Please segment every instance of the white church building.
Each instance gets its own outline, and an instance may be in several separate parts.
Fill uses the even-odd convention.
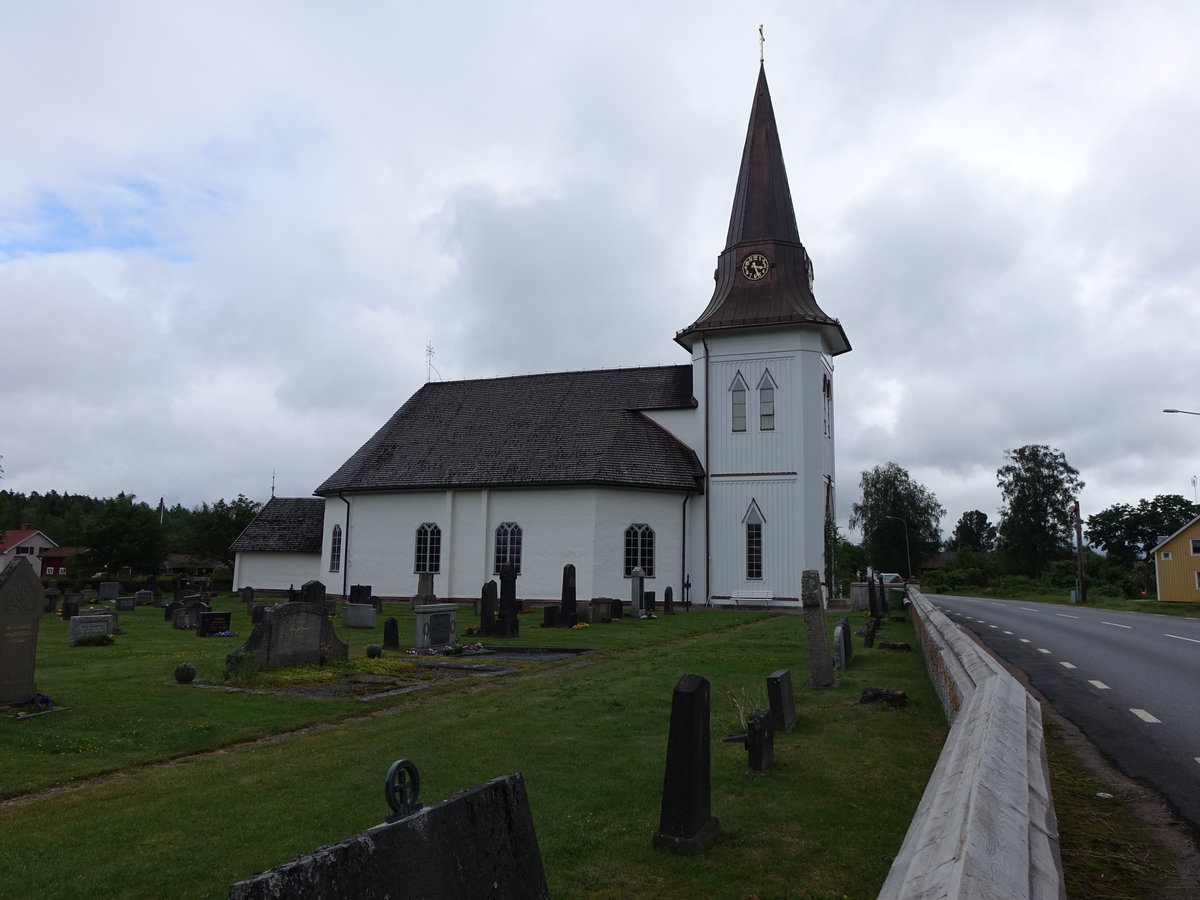
[[[319,562],[312,537],[290,542],[265,520],[238,538],[235,587],[281,588],[319,578],[331,594],[348,595],[351,584],[370,584],[378,597],[413,596],[420,573],[432,573],[438,598],[465,601],[479,598],[482,586],[510,562],[519,568],[518,596],[526,600],[558,600],[564,564],[575,564],[578,597],[628,597],[630,572],[638,566],[646,573],[645,589],[700,604],[799,596],[803,569],[824,570],[824,522],[834,514],[833,358],[851,349],[840,323],[821,310],[813,294],[813,267],[799,236],[765,72],[760,69],[725,247],[718,257],[713,297],[697,319],[674,336],[691,360],[683,365],[563,373],[425,384],[315,492],[316,498],[274,500],[277,521],[313,521],[316,504],[322,504]],[[306,547],[290,557],[287,546]]]

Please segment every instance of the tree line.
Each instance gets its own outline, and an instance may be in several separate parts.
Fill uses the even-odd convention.
[[[166,508],[161,499],[155,506],[139,500],[132,494],[121,493],[111,498],[94,498],[86,495],[32,492],[27,494],[0,489],[0,530],[15,530],[28,523],[62,546],[88,548],[67,563],[74,578],[99,571],[114,572],[127,568],[136,574],[157,573],[172,553],[185,554],[193,558],[232,567],[234,559],[229,547],[261,509],[262,504],[239,494],[236,499],[202,503],[189,509],[178,503]]]
[[[935,494],[892,461],[861,473],[861,500],[853,505],[849,525],[862,531],[861,546],[852,545],[831,524],[826,543],[839,584],[862,578],[868,565],[876,571],[917,575],[934,591],[993,586],[1014,593],[1068,589],[1076,584],[1076,529],[1085,540],[1084,558],[1087,581],[1107,592],[1132,597],[1154,589],[1153,549],[1161,539],[1179,530],[1200,512],[1200,507],[1180,495],[1161,495],[1131,503],[1117,503],[1076,523],[1077,498],[1085,484],[1060,450],[1044,445],[1028,445],[1007,451],[996,475],[1002,502],[996,524],[981,509],[962,512],[950,537],[943,541],[939,524],[946,511]]]

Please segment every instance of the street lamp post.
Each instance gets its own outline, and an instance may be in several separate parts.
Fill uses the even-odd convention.
[[[1181,414],[1200,415],[1200,412],[1185,410],[1170,408],[1164,409],[1161,411],[1165,413]]]
[[[912,571],[911,556],[907,524],[906,520],[899,517],[885,515],[884,518],[889,519],[893,519],[901,522],[904,527],[906,547],[906,555],[908,563],[908,579],[912,579]]]

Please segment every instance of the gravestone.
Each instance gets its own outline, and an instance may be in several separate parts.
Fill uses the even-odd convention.
[[[383,638],[383,649],[396,650],[400,650],[398,622],[395,617],[390,617],[384,621]]]
[[[644,570],[640,567],[635,567],[632,571],[630,580],[631,586],[631,598],[630,613],[633,618],[640,618],[643,614],[643,602]]]
[[[246,586],[241,591],[241,599],[244,604],[249,604],[255,601],[255,591],[253,587]]]
[[[880,618],[872,616],[868,619],[868,623],[864,635],[864,647],[869,648],[873,648],[880,624]]]
[[[134,599],[135,605],[140,606],[149,606],[153,604],[154,600],[154,595],[153,591],[147,589],[135,592]]]
[[[831,687],[834,683],[833,669],[826,626],[825,615],[821,605],[819,572],[809,569],[802,572],[802,598],[809,656],[810,677],[812,686],[818,688]]]
[[[55,614],[58,609],[58,600],[60,596],[60,592],[56,589],[47,589],[45,592],[45,601],[44,612],[48,614]]]
[[[434,591],[434,574],[426,572],[424,573],[418,573],[418,584],[416,592],[409,601],[410,608],[414,608],[419,605],[429,605],[436,602],[436,597]]]
[[[514,566],[509,565],[502,568],[500,575],[500,608],[497,623],[496,636],[504,638],[510,638],[519,636],[519,623],[517,617],[518,604],[516,597],[516,586],[517,572]]]
[[[833,639],[833,665],[835,670],[840,671],[845,670],[847,661],[845,654],[845,627],[840,621],[834,626]]]
[[[98,598],[102,601],[107,601],[116,600],[121,591],[121,587],[120,583],[114,582],[101,582],[99,586],[99,591]]]
[[[576,594],[576,567],[572,564],[566,564],[563,569],[561,600],[560,608],[558,612],[556,624],[561,627],[571,627],[578,623],[577,601]]]
[[[302,585],[300,593],[300,602],[318,604],[325,608],[326,598],[326,589],[324,584],[318,580],[310,580]]]
[[[68,594],[66,598],[63,602],[62,611],[62,620],[68,620],[78,613],[81,601],[79,594]]]
[[[480,605],[480,630],[484,636],[493,636],[496,632],[496,619],[498,590],[496,580],[491,580],[482,586]]]
[[[164,607],[164,621],[173,623],[175,612],[186,607],[181,601],[177,600]]]
[[[81,602],[90,604],[97,600],[98,595],[96,591],[92,589],[86,589],[81,592]]]
[[[543,608],[544,617],[542,627],[547,628],[554,628],[559,626],[559,607],[551,605]]]
[[[118,612],[133,612],[136,608],[136,600],[134,596],[116,597],[116,608]]]
[[[787,733],[791,731],[794,726],[796,718],[795,708],[790,669],[782,669],[774,672],[767,677],[767,691],[772,717],[772,726],[774,731]]]
[[[329,845],[229,887],[229,900],[280,900],[303,897],[378,900],[385,898],[452,898],[456,900],[548,900],[549,894],[530,807],[522,776],[518,772],[496,778],[373,827],[339,843]]]
[[[114,634],[116,625],[113,615],[94,614],[92,615],[76,615],[70,621],[68,636],[68,647],[75,647],[81,638],[97,634]]]
[[[203,637],[231,631],[231,613],[227,611],[205,611],[198,614],[197,636]]]
[[[750,714],[747,723],[747,743],[749,771],[753,773],[765,774],[773,763],[773,729],[771,723],[771,714],[769,710],[761,709]]]
[[[848,665],[853,656],[852,632],[849,620],[847,616],[842,616],[838,618],[838,623],[842,628],[841,638],[844,664]]]
[[[145,585],[145,589],[151,592],[152,595],[157,594],[158,586],[156,575],[152,574],[146,578]]]
[[[349,592],[349,602],[354,603],[367,604],[372,602],[373,587],[370,585],[351,585]]]
[[[701,676],[685,673],[678,682],[673,693],[659,827],[653,838],[653,846],[688,853],[697,853],[706,848],[720,832],[719,820],[711,815],[710,696],[709,682]]]
[[[440,604],[424,604],[414,608],[415,618],[414,649],[418,650],[438,648],[454,644],[457,640],[456,615],[458,606],[454,603],[444,603]]]
[[[260,669],[319,664],[325,661],[348,659],[348,647],[336,634],[326,614],[324,604],[300,602],[291,602],[283,605],[268,608],[245,644],[227,657],[227,668],[236,669],[245,661]]]
[[[183,605],[175,610],[172,619],[172,627],[176,630],[187,630],[198,629],[201,613],[205,611],[195,605]]]
[[[342,626],[348,628],[374,629],[377,624],[377,615],[375,607],[371,603],[351,602],[342,608]]]
[[[39,621],[45,601],[41,583],[33,567],[14,557],[0,573],[0,706],[28,701],[37,694],[34,676]]]
[[[643,591],[643,609],[646,614],[654,614],[656,610],[656,593],[653,591]]]

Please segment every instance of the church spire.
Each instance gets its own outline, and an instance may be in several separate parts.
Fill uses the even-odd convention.
[[[675,339],[689,350],[698,333],[722,329],[799,324],[817,325],[823,333],[833,356],[851,349],[840,323],[820,310],[812,291],[813,267],[800,239],[764,66],[761,65],[737,182],[725,250],[719,255],[714,296],[698,320],[678,334]]]

